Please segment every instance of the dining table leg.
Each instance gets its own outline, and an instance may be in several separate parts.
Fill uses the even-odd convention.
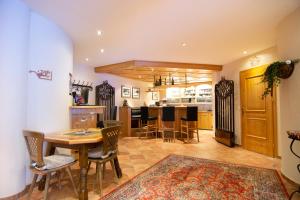
[[[86,144],[82,144],[80,147],[79,152],[79,159],[80,173],[79,190],[79,199],[82,200],[87,200],[88,198],[87,181],[87,177],[88,159],[88,147]]]

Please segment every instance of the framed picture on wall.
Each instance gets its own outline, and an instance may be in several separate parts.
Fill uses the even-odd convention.
[[[121,97],[124,98],[130,98],[131,96],[131,87],[129,87],[122,85],[121,88]]]
[[[158,92],[152,92],[152,100],[154,100],[158,101],[159,100],[158,96]]]
[[[140,88],[132,87],[132,98],[135,99],[140,99]]]

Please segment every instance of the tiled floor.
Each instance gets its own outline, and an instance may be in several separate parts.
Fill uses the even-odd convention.
[[[241,147],[229,148],[216,142],[213,138],[213,134],[208,131],[200,131],[200,143],[190,144],[184,144],[180,141],[176,141],[176,143],[170,143],[164,142],[160,139],[149,139],[127,138],[122,138],[119,142],[119,161],[123,172],[123,176],[119,183],[119,185],[127,181],[151,166],[169,154],[176,154],[185,155],[222,161],[253,166],[276,169],[280,170],[280,160],[268,157],[239,148]],[[52,180],[51,188],[49,191],[49,199],[75,199],[75,196],[66,175],[65,177],[62,190],[59,190],[56,185],[57,181],[54,177]],[[119,186],[113,182],[113,175],[110,167],[108,163],[105,175],[104,186],[104,195]],[[89,171],[88,183],[89,191],[89,199],[99,199],[98,194],[93,191],[93,185],[95,169],[93,165],[91,171]],[[296,186],[287,181],[283,177],[283,181],[289,193],[294,190]],[[42,194],[36,188],[31,199],[42,199]],[[79,171],[78,168],[73,170],[73,173],[77,182],[78,182],[78,177]],[[300,199],[300,196],[295,197],[294,199]]]

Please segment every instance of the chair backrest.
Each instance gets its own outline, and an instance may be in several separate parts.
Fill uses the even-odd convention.
[[[141,109],[141,120],[146,120],[144,121],[148,120],[149,114],[148,107],[146,106],[142,106]]]
[[[162,121],[175,121],[175,107],[173,106],[166,106],[168,107],[163,107],[162,110]]]
[[[97,128],[100,128],[101,129],[105,127],[104,125],[104,121],[98,121],[97,124]]]
[[[102,129],[101,131],[103,139],[103,149],[104,155],[108,154],[110,152],[116,152],[117,150],[118,142],[118,138],[120,134],[120,132],[121,126],[112,126],[114,127],[110,127]]]
[[[193,106],[191,107],[187,107],[187,121],[198,121],[198,108],[197,106]]]
[[[117,110],[117,106],[114,106],[112,110],[111,118],[112,120],[116,120]]]
[[[45,165],[43,159],[43,148],[44,134],[39,132],[24,130],[23,133],[23,135],[25,139],[28,151],[30,156],[31,161],[31,165],[35,163],[37,167],[42,167]]]

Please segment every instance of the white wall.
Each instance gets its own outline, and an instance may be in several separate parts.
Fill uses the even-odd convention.
[[[36,70],[43,69],[52,71],[52,81],[38,79],[34,73],[28,74],[28,85],[27,92],[28,96],[27,101],[27,129],[40,131],[46,133],[53,132],[62,130],[66,130],[70,128],[70,120],[69,107],[71,104],[71,97],[69,94],[69,73],[72,73],[73,65],[73,47],[72,42],[66,34],[56,25],[47,19],[37,13],[31,12],[30,19],[29,55],[29,65],[28,70]],[[31,183],[31,174],[29,170],[27,170],[26,182]],[[66,150],[60,149],[60,153],[67,153],[71,150]],[[29,159],[27,159],[27,166],[29,163]]]
[[[51,81],[38,79],[34,73],[28,74],[28,99],[27,114],[28,118],[27,123],[27,128],[38,130],[45,132],[50,132],[54,131],[65,130],[70,127],[69,108],[71,104],[71,97],[69,94],[69,73],[72,73],[73,65],[73,49],[72,42],[64,32],[56,25],[47,19],[33,12],[31,14],[29,54],[29,70],[35,70],[44,69],[52,71],[53,76]]]
[[[76,81],[83,81],[93,83],[92,88],[93,86],[93,91],[90,91],[89,94],[89,102],[87,102],[91,105],[94,105],[95,103],[95,87],[98,81],[97,80],[96,73],[94,72],[94,68],[83,65],[76,65],[78,66],[74,66],[73,73],[73,79]]]
[[[296,64],[294,72],[290,78],[282,81],[279,89],[280,105],[280,111],[279,132],[278,132],[282,146],[281,151],[282,162],[281,163],[281,170],[284,175],[295,182],[300,183],[300,176],[298,171],[296,167],[299,162],[299,158],[296,157],[290,152],[289,147],[291,140],[287,138],[286,130],[300,130],[300,78],[299,80],[300,74],[300,64]],[[300,7],[295,12],[290,15],[279,24],[278,29],[278,42],[277,42],[279,58],[282,60],[300,58]],[[300,155],[300,142],[295,142],[295,151]]]
[[[81,65],[83,66],[76,66],[75,65],[73,73],[74,71],[73,77],[77,80],[93,82],[94,87],[102,83],[107,80],[109,84],[115,87],[115,105],[119,107],[120,106],[122,105],[124,98],[121,98],[121,85],[123,85],[131,87],[136,87],[140,88],[140,90],[141,94],[140,99],[136,99],[128,98],[127,100],[129,105],[133,107],[142,106],[145,102],[148,106],[150,104],[154,104],[155,101],[152,101],[152,95],[151,93],[147,93],[146,90],[153,84],[131,79],[129,79],[105,73],[97,74],[94,72],[94,68]],[[95,87],[93,91],[94,92],[90,92],[89,99],[89,104],[94,104],[95,102]]]
[[[0,0],[0,44],[1,48],[0,61],[0,88],[3,95],[0,106],[1,113],[0,118],[0,161],[1,165],[0,174],[0,198],[14,195],[22,191],[30,181],[30,176],[28,164],[29,160],[22,132],[25,128],[48,132],[61,130],[69,128],[69,116],[68,107],[71,103],[71,99],[69,95],[69,72],[72,72],[73,64],[73,50],[72,41],[53,23],[41,16],[31,11],[22,1],[16,0]],[[33,74],[28,73],[28,69],[33,70],[45,69],[53,71],[53,81],[40,80]]]
[[[0,45],[1,49],[0,60],[0,72],[1,76],[0,83],[0,89],[2,96],[0,102],[0,108],[1,112],[0,119],[0,161],[1,165],[0,170],[0,175],[1,179],[0,184],[0,198],[9,196],[17,193],[23,190],[25,186],[25,172],[26,168],[25,163],[25,145],[21,130],[25,127],[26,121],[26,96],[27,52],[29,28],[29,10],[22,2],[9,0],[2,0],[0,3]]]
[[[296,11],[284,19],[278,26],[278,31],[277,48],[274,47],[225,65],[220,75],[235,81],[235,105],[236,139],[236,143],[240,144],[241,140],[240,100],[239,81],[239,75],[240,71],[265,64],[271,63],[278,60],[282,60],[300,58],[300,7]],[[300,183],[300,177],[296,167],[300,160],[297,158],[290,152],[289,147],[291,140],[287,138],[286,130],[300,130],[300,106],[299,102],[300,96],[300,82],[299,78],[300,74],[299,63],[295,68],[293,75],[288,79],[282,81],[278,90],[277,108],[278,134],[278,152],[282,159],[281,164],[281,170],[284,175],[295,182]],[[295,151],[300,154],[300,143],[295,143]]]
[[[241,111],[240,102],[240,81],[239,77],[240,71],[246,70],[254,67],[274,62],[278,59],[277,52],[277,48],[273,47],[257,53],[253,55],[247,56],[243,58],[224,65],[223,67],[223,71],[221,71],[220,76],[225,76],[226,79],[229,79],[234,81],[235,97],[234,101],[235,103],[235,131],[236,137],[235,141],[237,144],[241,144],[241,120],[240,115]]]
[[[126,98],[130,107],[136,107],[141,106],[145,104],[149,105],[150,104],[154,104],[155,101],[152,101],[152,93],[148,92],[149,93],[146,92],[148,89],[153,84],[131,79],[129,79],[109,74],[104,73],[102,74],[97,74],[97,85],[104,83],[102,82],[106,80],[107,80],[109,84],[115,87],[115,102],[116,106],[121,106],[123,103],[124,98],[121,97],[121,86],[124,85],[130,87],[135,87],[140,88],[140,99],[138,99]]]

